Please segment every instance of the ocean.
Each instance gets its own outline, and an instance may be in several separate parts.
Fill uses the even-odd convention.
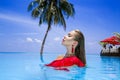
[[[49,53],[44,53],[43,58],[44,56],[44,63],[41,63],[39,53],[23,52],[0,52],[0,80],[120,80],[120,57],[109,57],[101,56],[98,54],[86,54],[87,66],[83,68],[80,68],[76,66],[71,67],[67,68],[71,71],[58,70],[52,69],[54,68],[44,66],[43,64],[48,63],[55,59],[58,55],[59,54]]]

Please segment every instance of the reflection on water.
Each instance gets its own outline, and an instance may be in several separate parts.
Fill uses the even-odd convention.
[[[44,80],[85,80],[84,77],[86,72],[86,68],[80,68],[76,66],[68,68],[70,71],[56,70],[53,68],[49,67],[45,67],[43,68],[42,66],[41,71],[43,73],[42,77],[43,76],[45,77],[41,79]]]
[[[102,74],[106,77],[111,80],[119,80],[120,76],[119,78],[120,74],[120,58],[118,57],[112,57],[102,56],[101,59],[101,74]]]

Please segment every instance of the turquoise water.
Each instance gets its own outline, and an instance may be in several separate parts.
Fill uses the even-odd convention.
[[[67,68],[71,71],[66,71],[54,70],[53,68],[41,66],[42,65],[39,58],[39,53],[20,53],[16,52],[12,53],[13,52],[2,53],[1,51],[0,56],[0,80],[120,80],[120,58],[118,57],[101,57],[98,55],[88,55],[87,53],[87,67],[83,68],[76,67],[76,66]],[[44,53],[44,59],[45,63],[49,63],[50,62],[56,58],[58,54]]]

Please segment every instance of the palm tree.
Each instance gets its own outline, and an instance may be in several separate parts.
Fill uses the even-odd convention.
[[[32,11],[32,17],[37,18],[39,18],[39,25],[41,25],[43,23],[47,23],[48,25],[47,30],[43,39],[40,52],[41,59],[43,62],[43,56],[42,58],[43,50],[46,38],[50,29],[51,29],[51,25],[54,24],[59,24],[63,25],[65,31],[66,29],[66,23],[64,17],[69,18],[71,16],[73,16],[75,12],[74,9],[73,5],[66,0],[35,0],[31,2],[28,7],[28,11]]]

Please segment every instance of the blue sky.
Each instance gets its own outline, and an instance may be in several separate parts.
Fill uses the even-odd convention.
[[[44,51],[45,52],[52,52],[65,53],[65,47],[61,45],[62,37],[70,31],[76,29],[78,29],[83,32],[83,33],[85,37],[85,43],[86,53],[99,53],[101,49],[101,46],[99,45],[99,41],[105,38],[113,35],[113,32],[120,32],[120,5],[120,1],[118,0],[68,0],[74,5],[75,9],[75,16],[66,20],[67,28],[65,32],[62,27],[63,26],[56,26],[52,25],[52,28],[48,35],[45,46]],[[0,2],[0,52],[39,52],[42,40],[47,27],[47,25],[45,24],[38,26],[38,22],[37,18],[36,20],[31,17],[31,13],[27,11],[27,7],[31,0],[3,0],[1,1]]]

